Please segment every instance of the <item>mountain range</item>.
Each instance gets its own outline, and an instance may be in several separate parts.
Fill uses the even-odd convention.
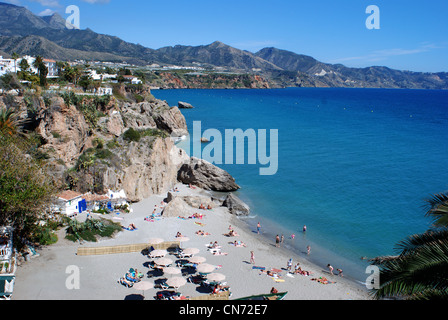
[[[194,63],[216,67],[220,67],[233,72],[258,74],[271,81],[276,86],[347,87],[434,89],[448,89],[448,72],[428,73],[395,70],[387,67],[375,66],[364,68],[352,68],[339,64],[331,64],[320,62],[312,57],[274,48],[265,48],[255,53],[235,48],[218,41],[208,45],[196,46],[187,46],[179,45],[154,49],[127,42],[114,36],[97,33],[89,29],[79,30],[66,28],[64,19],[56,13],[51,16],[39,17],[23,7],[0,2],[0,55],[4,53],[10,55],[14,52],[21,54],[38,55],[57,60],[72,60],[79,59],[130,63],[138,65],[145,65],[154,63],[190,66]]]

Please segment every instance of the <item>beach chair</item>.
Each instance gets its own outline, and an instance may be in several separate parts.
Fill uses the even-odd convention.
[[[219,253],[221,252],[221,248],[209,248],[208,251],[209,251],[213,254]]]
[[[179,253],[178,253],[177,257],[181,259],[190,258],[194,255],[190,254],[186,254],[182,252],[181,252]]]

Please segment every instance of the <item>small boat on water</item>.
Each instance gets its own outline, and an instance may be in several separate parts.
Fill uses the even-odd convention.
[[[236,299],[235,300],[237,301],[246,300],[252,300],[256,301],[265,300],[273,300],[271,301],[283,300],[288,293],[289,292],[282,292],[284,293],[266,294],[256,295],[242,298]]]

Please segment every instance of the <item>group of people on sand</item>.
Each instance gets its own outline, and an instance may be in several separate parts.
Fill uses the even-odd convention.
[[[329,269],[329,273],[332,275],[334,275],[334,270],[333,266],[330,265],[332,264],[328,264],[327,267]],[[343,277],[343,270],[339,268],[335,270],[338,272],[338,276]]]
[[[189,216],[189,219],[204,219],[202,218],[206,215],[195,213],[193,215]]]
[[[212,208],[210,204],[206,207],[201,203],[201,206],[200,204],[199,209],[204,210],[212,210]]]
[[[295,274],[299,274],[305,276],[309,276],[313,273],[312,272],[304,270],[302,270],[302,269],[299,262],[294,266],[294,270],[292,270],[292,259],[290,259],[287,264],[287,268],[290,273]]]
[[[246,247],[246,244],[241,241],[237,240],[239,241],[236,240],[233,242],[230,243],[236,247]]]
[[[237,233],[234,229],[230,229],[229,233],[225,234],[224,235],[228,237],[236,237],[240,235],[238,234]]]

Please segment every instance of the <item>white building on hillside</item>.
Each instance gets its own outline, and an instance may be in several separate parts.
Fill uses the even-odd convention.
[[[53,208],[53,212],[59,212],[69,217],[72,217],[84,211],[84,207],[85,201],[82,194],[71,190],[67,190],[57,195],[57,204]]]
[[[1,56],[0,57],[0,76],[2,76],[7,73],[15,72],[15,64],[13,59],[6,59]]]
[[[134,76],[130,75],[125,75],[122,77],[126,80],[125,81],[132,83],[130,84],[141,84],[142,82],[141,80]]]
[[[27,61],[29,66],[29,71],[37,74],[38,70],[33,65],[36,59],[36,58],[28,55],[24,55],[26,56],[20,57],[16,60],[12,59],[6,59],[0,56],[0,76],[1,76],[7,73],[14,73],[20,71],[22,71],[20,67],[20,63],[23,59]],[[48,73],[47,78],[54,78],[58,76],[58,69],[55,60],[49,59],[43,59],[44,64],[48,69]]]

